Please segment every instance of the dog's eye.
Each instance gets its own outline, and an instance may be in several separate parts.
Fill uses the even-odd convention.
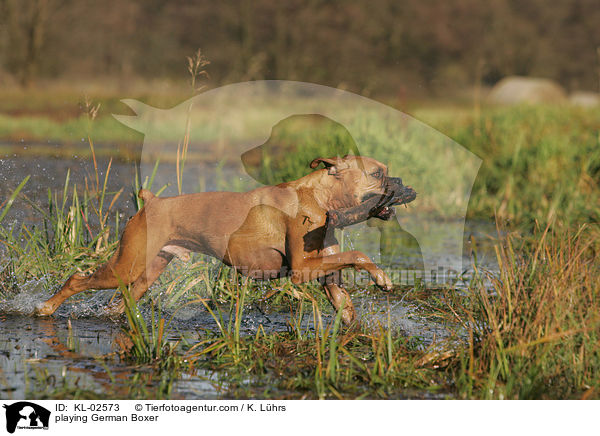
[[[383,173],[381,169],[378,170],[370,174],[372,175],[372,176],[376,178],[381,178],[383,175]]]

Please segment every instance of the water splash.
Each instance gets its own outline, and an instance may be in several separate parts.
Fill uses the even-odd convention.
[[[46,275],[39,278],[31,279],[19,284],[17,288],[14,292],[8,292],[0,301],[0,312],[18,314],[32,314],[38,304],[46,299],[49,294],[45,291],[52,286],[53,279],[50,275]]]

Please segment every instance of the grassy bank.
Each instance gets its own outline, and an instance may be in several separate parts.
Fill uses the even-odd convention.
[[[478,117],[471,112],[415,111],[416,116],[452,138],[482,158],[483,162],[474,186],[469,207],[470,216],[490,216],[495,212],[500,218],[510,220],[512,224],[540,222],[547,223],[550,216],[555,216],[557,223],[568,225],[600,221],[600,108],[590,109],[567,107],[524,106],[520,107],[484,109]]]

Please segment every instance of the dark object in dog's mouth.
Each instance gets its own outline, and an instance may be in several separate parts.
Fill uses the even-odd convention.
[[[400,179],[392,179],[391,183],[388,183],[385,195],[370,193],[363,198],[360,205],[348,208],[337,210],[331,210],[327,212],[328,218],[327,225],[336,228],[341,228],[364,221],[372,217],[384,220],[388,220],[395,216],[394,206],[406,204],[415,200],[417,196],[416,192],[411,186],[403,186]]]
[[[390,220],[395,214],[395,209],[392,207],[409,203],[415,200],[417,195],[416,191],[411,186],[402,186],[400,190],[396,190],[389,193],[383,197],[376,195],[371,195],[364,199],[362,204],[358,207],[364,208],[370,206],[374,200],[368,200],[373,197],[378,199],[377,204],[369,209],[368,217],[375,217],[384,220]]]
[[[381,219],[388,220],[395,215],[395,209],[393,209],[393,206],[401,205],[403,204],[405,205],[415,200],[417,196],[416,190],[409,186],[405,186],[399,193],[399,195],[394,194],[394,195],[388,204],[379,209],[381,210],[376,209],[374,216]]]

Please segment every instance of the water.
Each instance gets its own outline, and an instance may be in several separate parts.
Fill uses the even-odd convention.
[[[21,191],[21,199],[17,200],[5,218],[3,224],[7,222],[33,224],[40,224],[42,215],[31,205],[34,204],[44,211],[48,209],[48,190],[60,193],[59,200],[61,200],[67,174],[69,171],[69,195],[71,195],[75,185],[80,193],[87,184],[92,191],[96,184],[96,176],[93,163],[88,159],[76,155],[69,159],[11,154],[9,155],[0,155],[0,205],[8,198],[23,179],[29,174],[30,179]],[[134,191],[134,181],[137,173],[141,175],[141,181],[152,174],[153,166],[146,164],[140,165],[134,161],[113,160],[110,166],[110,172],[107,182],[108,201],[112,200],[112,196],[123,188],[123,192],[115,203],[113,211],[126,218],[135,214]],[[197,163],[193,165],[188,165],[185,176],[189,193],[201,190],[216,190],[219,180],[230,178],[227,170],[219,171],[219,178],[209,175],[215,173],[216,164]],[[101,189],[111,159],[99,157],[97,161],[98,177]],[[153,186],[154,191],[164,186],[159,173]],[[172,174],[175,165],[164,164],[165,172]],[[165,192],[174,195],[176,191],[175,186],[170,185]]]
[[[68,302],[52,317],[38,318],[28,315],[40,294],[22,293],[0,305],[0,399],[28,398],[27,389],[34,393],[60,391],[63,386],[75,387],[101,394],[109,393],[113,396],[127,396],[131,377],[140,371],[140,367],[127,365],[119,357],[119,340],[123,338],[126,325],[123,319],[116,320],[102,315],[102,309],[113,294],[109,290],[81,294]],[[454,334],[456,327],[430,321],[418,315],[418,308],[404,302],[400,296],[385,297],[361,293],[352,295],[358,316],[366,326],[376,330],[380,324],[387,327],[389,323],[395,333],[417,338],[423,348]],[[191,346],[201,338],[200,331],[207,329],[218,332],[218,325],[202,304],[187,306],[181,310],[162,313],[166,319],[171,319],[168,338],[175,342],[183,338]],[[217,399],[226,383],[219,372],[197,370],[184,373],[173,385],[171,397],[190,399]],[[241,335],[253,335],[261,328],[268,332],[290,330],[292,313],[285,311],[277,311],[250,305],[245,308],[241,328]],[[312,313],[306,313],[300,329],[314,331]],[[333,323],[333,312],[326,307],[323,321],[326,325]],[[143,315],[150,322],[150,315],[148,307],[144,306]],[[223,307],[224,325],[228,324],[227,308]],[[159,381],[154,379],[154,383],[148,383],[148,388],[157,388]],[[311,310],[307,303],[305,310]]]
[[[34,392],[40,392],[40,387],[34,387],[39,382],[51,392],[64,386],[76,387],[97,393],[112,392],[118,396],[125,396],[130,387],[129,380],[140,369],[128,365],[120,361],[116,353],[117,349],[116,340],[122,334],[120,325],[105,318],[97,317],[68,319],[63,317],[37,318],[15,314],[0,313],[0,324],[2,328],[0,341],[0,399],[18,399],[27,398],[27,387],[33,388]],[[197,371],[175,382],[173,388],[173,398],[217,398],[219,382],[216,375]],[[69,322],[71,326],[71,335],[69,331]]]

